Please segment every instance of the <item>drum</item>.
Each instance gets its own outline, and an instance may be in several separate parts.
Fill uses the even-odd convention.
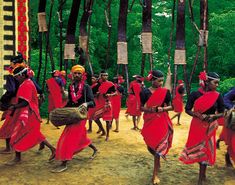
[[[228,114],[227,123],[227,127],[232,130],[235,131],[235,109],[231,109],[233,110],[229,110]]]
[[[71,107],[57,108],[50,112],[49,117],[50,120],[54,126],[58,127],[58,126],[74,124],[74,123],[78,123],[80,121],[84,119],[87,119],[87,108],[84,106],[82,105],[77,108],[78,107]]]

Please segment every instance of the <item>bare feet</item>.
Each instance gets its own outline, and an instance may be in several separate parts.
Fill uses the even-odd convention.
[[[12,150],[7,148],[6,148],[2,150],[0,150],[0,154],[11,154],[12,152]]]
[[[90,129],[87,130],[88,133],[92,133],[92,130]]]
[[[45,147],[44,141],[43,143],[42,141],[39,145],[39,147],[38,152],[42,151]]]
[[[14,159],[5,163],[5,165],[10,166],[12,166],[20,163],[21,160],[17,158],[14,158]]]
[[[114,131],[113,129],[113,132],[117,132],[118,134],[119,130],[115,129]]]
[[[51,170],[52,173],[60,173],[67,170],[67,165],[60,165]]]
[[[220,141],[219,138],[216,142],[216,149],[220,149]]]
[[[52,162],[55,158],[55,157],[56,152],[54,148],[51,152],[51,156],[49,157],[48,162]]]
[[[106,135],[106,133],[104,132],[99,136],[101,137]]]
[[[89,158],[92,160],[97,156],[98,150],[94,150],[94,151],[91,157]]]
[[[182,123],[177,123],[178,126],[182,125],[180,124]]]
[[[125,114],[126,119],[129,120],[129,115],[127,114]]]
[[[139,131],[141,130],[137,127],[134,127],[130,129],[133,130]]]
[[[109,139],[109,137],[106,137],[105,141],[108,141]]]
[[[154,176],[156,177],[153,177],[152,181],[153,185],[157,185],[160,184],[160,178],[159,180],[158,176]]]
[[[102,131],[100,129],[96,132],[98,134]]]

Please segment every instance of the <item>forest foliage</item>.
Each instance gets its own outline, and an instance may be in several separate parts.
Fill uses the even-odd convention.
[[[208,49],[208,71],[214,71],[219,73],[221,77],[223,87],[219,89],[224,93],[231,87],[235,85],[234,77],[235,77],[234,63],[235,59],[235,47],[234,43],[235,39],[235,5],[234,0],[224,0],[218,1],[214,0],[209,2],[209,26]],[[109,57],[109,61],[106,60],[107,56],[108,36],[108,28],[106,22],[105,11],[107,8],[107,0],[95,0],[93,6],[90,26],[89,45],[89,51],[93,69],[97,75],[101,69],[106,69],[110,75],[110,79],[117,74],[117,33],[119,10],[119,0],[112,0],[111,9],[111,21],[112,25],[111,34],[111,44]],[[168,51],[170,40],[170,36],[172,20],[171,12],[174,0],[170,1],[163,1],[152,1],[152,21],[153,43],[153,55],[154,69],[161,69],[166,75],[167,69]],[[127,23],[128,62],[129,77],[135,74],[140,74],[141,68],[142,51],[140,37],[142,29],[142,7],[139,3],[139,1],[135,1],[132,11],[128,12]],[[59,42],[62,38],[64,46],[67,26],[72,0],[67,0],[62,8],[63,12],[62,21],[63,19],[63,37],[60,39],[59,28],[59,21],[57,13],[58,9],[58,1],[48,1],[46,9],[48,21],[49,17],[49,10],[53,5],[52,20],[50,31],[49,40],[52,50],[54,59],[56,63],[56,69],[59,69]],[[30,38],[31,49],[30,60],[31,66],[37,75],[39,59],[38,32],[37,17],[38,1],[30,1]],[[198,34],[191,21],[188,6],[188,1],[186,1],[186,48],[187,66],[188,74],[190,74],[195,58],[197,50]],[[193,88],[197,86],[198,80],[197,76],[202,69],[203,63],[203,52],[199,56],[198,63],[193,78]],[[193,3],[193,10],[195,22],[199,27],[200,7],[200,1],[198,0]],[[173,63],[175,44],[175,28],[173,34],[173,43],[171,51],[171,58],[170,65],[173,73]],[[78,46],[79,26],[79,22],[84,9],[81,3],[76,32],[76,41]],[[50,75],[51,67],[48,63],[47,70],[47,79]],[[43,65],[45,62],[45,35],[44,38],[44,46]],[[179,78],[183,78],[183,71],[180,69],[178,74]],[[145,71],[146,76],[149,70],[149,65],[147,65]],[[90,72],[89,67],[86,66],[88,73]],[[130,8],[131,1],[128,3]],[[40,83],[42,84],[42,77]]]

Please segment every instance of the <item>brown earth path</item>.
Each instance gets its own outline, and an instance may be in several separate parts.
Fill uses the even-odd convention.
[[[11,167],[4,165],[5,162],[13,158],[13,154],[4,155],[0,153],[0,185],[58,185],[135,185],[150,185],[153,163],[153,157],[148,153],[140,132],[131,130],[132,124],[131,119],[127,120],[124,114],[124,110],[122,110],[120,120],[120,133],[111,132],[109,141],[105,143],[104,138],[98,138],[96,125],[93,123],[93,133],[88,135],[99,150],[99,153],[93,161],[88,158],[92,153],[91,149],[87,148],[75,155],[73,160],[68,165],[68,170],[62,173],[58,174],[51,173],[50,170],[59,162],[46,163],[50,153],[48,149],[43,150],[42,154],[37,154],[38,146],[22,154],[22,160],[21,164]],[[162,185],[196,185],[198,174],[198,164],[190,165],[185,165],[178,161],[178,157],[186,141],[190,122],[190,117],[185,114],[183,114],[181,127],[175,125],[176,120],[173,121],[174,125],[174,131],[173,146],[167,157],[167,161],[162,161],[161,171],[159,175]],[[208,167],[207,174],[208,179],[206,185],[235,185],[235,169],[226,169],[224,163],[224,155],[226,147],[221,141],[221,149],[217,151],[217,159],[216,164],[212,167]],[[63,129],[56,129],[54,126],[45,124],[46,120],[43,121],[41,129],[49,141],[55,146],[60,135]],[[0,140],[0,148],[3,148],[5,143],[4,140]],[[220,133],[221,129],[220,127],[217,133]],[[143,122],[141,119],[141,127]]]

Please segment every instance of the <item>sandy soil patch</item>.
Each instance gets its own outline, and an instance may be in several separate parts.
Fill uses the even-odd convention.
[[[50,153],[48,149],[43,150],[41,154],[37,153],[38,146],[22,154],[22,163],[11,168],[3,164],[13,158],[14,154],[0,155],[0,184],[8,185],[16,185],[20,184],[29,185],[33,184],[38,185],[44,184],[55,185],[71,185],[75,184],[90,185],[108,185],[112,184],[119,185],[150,185],[153,165],[153,158],[148,152],[140,132],[131,130],[132,126],[131,118],[127,119],[124,115],[124,109],[121,113],[120,124],[120,133],[111,132],[109,141],[105,143],[105,138],[99,138],[96,132],[98,127],[93,122],[93,131],[89,136],[100,152],[97,157],[93,160],[88,159],[92,153],[90,147],[75,155],[73,160],[69,162],[67,171],[59,174],[50,173],[50,170],[59,163],[58,162],[46,163]],[[187,138],[190,120],[191,118],[185,114],[183,114],[181,126],[176,126],[176,120],[173,121],[174,125],[174,131],[173,146],[167,157],[167,161],[162,161],[161,166],[161,172],[159,176],[163,185],[192,185],[196,184],[198,176],[198,164],[190,165],[185,165],[178,161],[178,157],[185,143]],[[208,168],[207,173],[208,180],[205,184],[209,185],[230,185],[235,184],[235,170],[225,168],[224,157],[226,146],[221,141],[221,149],[217,151],[217,160],[215,166]],[[63,128],[57,129],[52,125],[45,124],[46,120],[43,121],[41,129],[49,141],[55,146]],[[0,140],[0,148],[4,148],[5,140]],[[221,128],[219,128],[217,133],[220,134]],[[140,122],[142,126],[143,121]]]

